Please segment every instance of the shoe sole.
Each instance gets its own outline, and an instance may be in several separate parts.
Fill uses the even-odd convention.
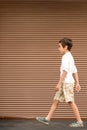
[[[78,127],[74,126],[69,126],[72,128],[83,128],[85,126],[76,126]]]
[[[41,120],[37,117],[36,116],[36,120],[44,124],[49,125],[49,123],[47,123]]]
[[[80,128],[84,127],[84,125],[82,126],[70,126],[69,124],[69,127],[74,128]]]

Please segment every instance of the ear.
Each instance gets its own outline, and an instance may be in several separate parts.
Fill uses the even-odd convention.
[[[68,46],[67,45],[64,47],[67,51],[68,50]]]

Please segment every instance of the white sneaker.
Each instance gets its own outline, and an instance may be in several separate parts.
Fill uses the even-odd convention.
[[[47,118],[43,117],[36,117],[36,120],[47,125],[49,125],[49,121],[45,119]]]
[[[69,126],[72,127],[84,127],[83,121],[81,122],[75,122],[70,124]]]

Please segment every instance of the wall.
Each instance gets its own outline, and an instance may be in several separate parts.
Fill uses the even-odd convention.
[[[87,78],[86,80],[87,74],[87,33],[87,3],[81,2],[59,2],[55,1],[45,2],[17,2],[13,2],[1,2],[0,7],[0,117],[11,117],[30,118],[34,118],[40,115],[45,116],[48,112],[52,103],[55,92],[55,87],[58,81],[59,77],[59,69],[61,60],[61,56],[58,51],[58,41],[63,37],[69,37],[73,39],[74,45],[72,51],[73,55],[75,59],[78,70],[80,82],[82,89],[79,94],[75,92],[76,102],[79,108],[82,117],[87,119],[87,106],[86,102],[87,96]],[[53,118],[75,118],[71,110],[68,105],[64,103],[60,103],[59,107],[53,116]]]

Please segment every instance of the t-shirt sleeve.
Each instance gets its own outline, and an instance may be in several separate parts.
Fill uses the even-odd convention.
[[[68,73],[76,73],[77,71],[77,69],[74,63],[74,61],[73,61],[68,57],[63,57],[62,60],[62,70],[66,71]]]
[[[69,62],[68,58],[63,58],[62,61],[62,70],[67,71],[65,72],[69,72]]]

